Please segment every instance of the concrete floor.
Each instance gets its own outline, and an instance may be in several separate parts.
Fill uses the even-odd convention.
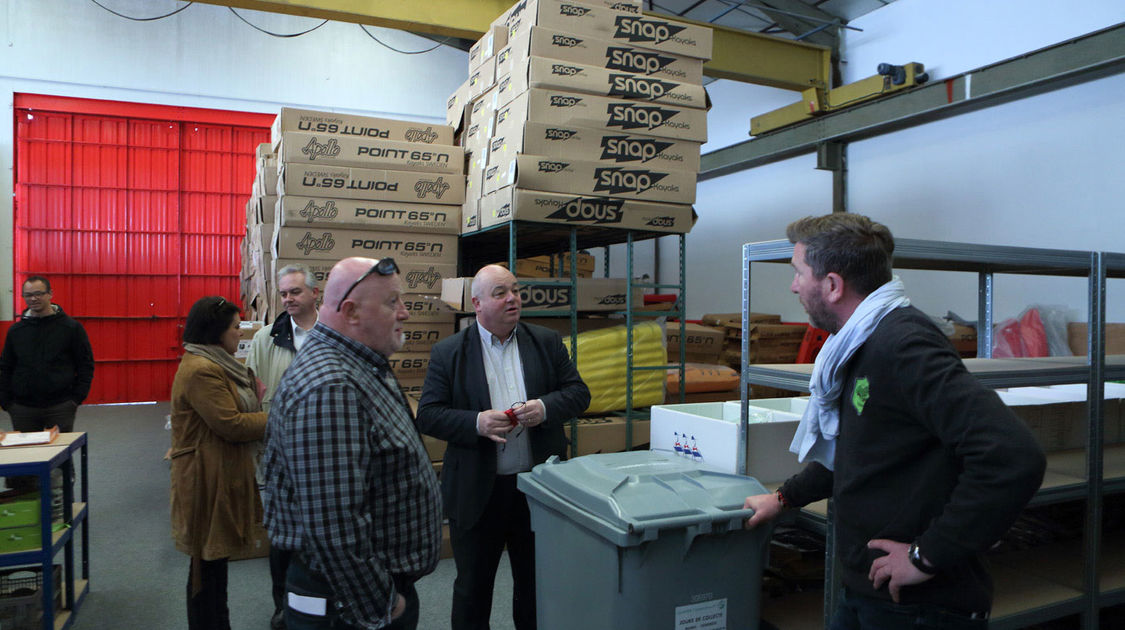
[[[76,630],[186,630],[185,592],[189,558],[175,550],[169,532],[169,465],[162,458],[169,444],[169,432],[164,429],[168,403],[138,405],[84,406],[79,411],[75,429],[89,433],[89,465],[90,591],[72,626]],[[267,630],[272,608],[268,562],[263,558],[230,563],[229,594],[232,629]],[[421,604],[420,630],[448,628],[454,570],[452,559],[442,560],[435,572],[417,583]],[[494,602],[492,627],[496,630],[511,630],[511,578],[505,560],[499,571]],[[1,414],[0,427],[11,429],[7,414]]]

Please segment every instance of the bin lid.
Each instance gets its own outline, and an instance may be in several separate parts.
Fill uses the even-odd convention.
[[[673,454],[650,451],[586,455],[565,462],[553,458],[522,475],[520,486],[529,497],[538,498],[545,492],[551,493],[555,503],[562,503],[570,510],[580,510],[627,532],[656,529],[747,517],[742,511],[745,497],[768,492],[757,480],[749,477],[707,470],[692,461]]]

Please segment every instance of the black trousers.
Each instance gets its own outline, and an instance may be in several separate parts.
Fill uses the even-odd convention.
[[[352,630],[356,627],[343,621],[338,614],[335,596],[325,577],[318,572],[311,570],[301,558],[301,553],[291,552],[286,579],[286,592],[307,597],[324,599],[325,615],[314,615],[295,610],[287,605],[285,615],[286,630]],[[404,597],[406,605],[403,614],[386,627],[389,630],[416,630],[419,619],[419,599],[413,582],[395,578],[395,590]]]
[[[189,630],[230,630],[228,599],[228,558],[210,561],[193,558],[187,582],[187,606]],[[198,577],[200,590],[194,593],[193,582]],[[198,571],[198,576],[194,576],[193,571]]]
[[[8,410],[14,430],[22,432],[33,432],[42,431],[54,426],[58,426],[60,432],[69,432],[73,431],[78,405],[72,401],[67,401],[48,407],[32,407],[13,402],[9,405]]]
[[[452,630],[489,630],[495,578],[501,556],[506,546],[508,551],[514,584],[513,603],[513,619],[516,630],[534,630],[536,626],[536,600],[534,557],[534,539],[530,524],[530,515],[526,497],[516,488],[516,475],[497,475],[485,512],[478,522],[467,528],[462,528],[454,521],[450,520],[450,537],[457,573],[454,585],[451,624]]]
[[[289,550],[281,549],[271,545],[269,553],[269,563],[272,586],[272,595],[276,611],[284,611],[286,604],[286,585],[287,573],[293,552]]]

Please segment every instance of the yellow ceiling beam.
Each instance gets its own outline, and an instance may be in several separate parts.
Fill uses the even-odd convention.
[[[196,0],[203,3],[377,26],[413,32],[473,40],[479,39],[492,21],[512,4],[512,0]],[[711,27],[715,30],[713,59],[704,66],[704,75],[800,91],[813,87],[829,87],[830,65],[830,48],[653,13],[648,14],[655,17]]]

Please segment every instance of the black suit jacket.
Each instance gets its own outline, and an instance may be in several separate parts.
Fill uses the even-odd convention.
[[[464,528],[471,527],[480,517],[491,493],[497,465],[496,443],[477,434],[476,421],[478,413],[492,408],[478,326],[474,324],[434,346],[423,388],[416,424],[421,432],[447,442],[441,477],[444,509],[447,516]],[[551,454],[565,457],[566,441],[563,422],[584,412],[589,405],[590,393],[569,356],[558,333],[546,328],[519,322],[515,330],[524,374],[525,391],[528,399],[540,399],[545,405],[547,416],[542,424],[528,429],[533,464],[543,463]]]

